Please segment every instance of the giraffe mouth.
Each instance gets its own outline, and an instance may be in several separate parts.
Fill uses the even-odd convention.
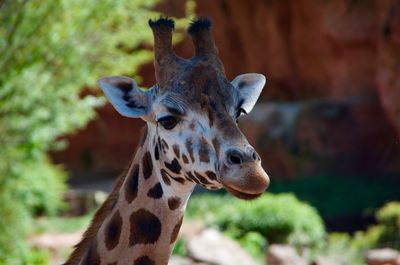
[[[258,193],[248,193],[241,191],[238,190],[231,187],[225,186],[225,189],[234,196],[240,199],[248,200],[252,200],[257,198],[261,196],[263,193],[264,192]]]

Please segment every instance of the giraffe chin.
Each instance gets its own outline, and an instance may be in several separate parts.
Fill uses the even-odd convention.
[[[247,200],[251,200],[261,196],[268,187],[270,182],[269,176],[267,174],[263,169],[259,163],[247,163],[237,168],[231,168],[231,170],[220,173],[220,182],[226,190],[234,196],[241,199]]]
[[[259,197],[263,194],[263,192],[254,194],[248,193],[243,192],[227,186],[225,186],[225,189],[234,196],[240,199],[247,200],[251,200],[255,199]]]

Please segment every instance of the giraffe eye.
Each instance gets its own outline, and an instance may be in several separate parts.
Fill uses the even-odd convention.
[[[161,118],[157,121],[167,130],[170,130],[174,128],[178,122],[177,118],[176,118],[173,116],[166,116]]]

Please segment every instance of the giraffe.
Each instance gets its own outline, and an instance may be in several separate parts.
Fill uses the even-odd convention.
[[[223,188],[238,198],[250,200],[260,196],[269,185],[269,178],[261,165],[261,159],[237,126],[237,119],[243,114],[249,113],[255,104],[267,80],[263,75],[253,73],[240,75],[230,82],[226,78],[211,32],[211,20],[207,18],[196,18],[187,29],[195,48],[195,55],[189,59],[179,58],[172,49],[172,34],[175,22],[167,17],[148,21],[154,34],[154,44],[156,85],[146,90],[140,89],[134,80],[128,77],[114,76],[99,79],[99,85],[115,109],[123,116],[143,119],[146,123],[142,137],[132,161],[123,174],[118,178],[110,195],[95,215],[89,227],[65,264],[140,265],[167,265],[170,256],[181,226],[186,204],[196,184],[212,190]]]

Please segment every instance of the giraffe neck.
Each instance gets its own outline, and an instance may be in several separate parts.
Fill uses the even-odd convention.
[[[69,261],[65,264],[107,264],[166,265],[170,256],[181,225],[187,201],[194,187],[194,183],[188,182],[184,184],[177,182],[171,176],[167,177],[163,173],[163,168],[155,151],[156,138],[145,130],[144,140],[137,152],[126,174],[116,184],[110,196],[96,214],[91,226],[85,234],[83,239],[71,257],[77,252],[81,254],[76,263]],[[86,251],[78,251],[83,247]],[[105,210],[106,214],[98,213]],[[174,177],[179,179],[179,175]]]

